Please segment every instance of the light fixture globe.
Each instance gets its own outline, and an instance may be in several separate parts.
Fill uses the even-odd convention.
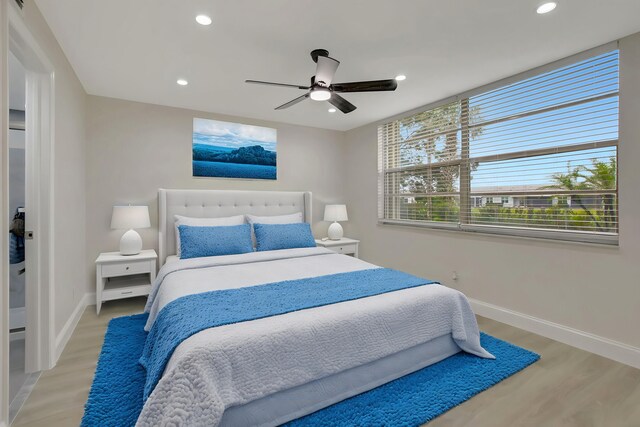
[[[325,101],[330,99],[331,97],[331,93],[328,89],[322,88],[314,88],[310,93],[310,97],[312,100],[319,101]]]

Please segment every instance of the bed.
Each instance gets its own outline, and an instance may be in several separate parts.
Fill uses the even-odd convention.
[[[477,323],[466,298],[460,292],[433,283],[353,299],[204,329],[179,342],[172,351],[147,397],[137,425],[164,425],[274,426],[296,419],[435,363],[461,351],[487,358],[493,357],[480,346]],[[180,303],[199,296],[259,288],[266,284],[299,284],[301,289],[312,281],[332,277],[348,287],[347,279],[381,274],[385,269],[355,258],[335,253],[323,248],[308,247],[189,259],[176,259],[174,214],[207,219],[236,215],[282,215],[302,212],[305,223],[311,223],[311,192],[220,191],[216,190],[161,190],[159,194],[159,258],[163,265],[147,302],[149,345],[166,338],[157,334],[159,319],[171,309],[186,319],[207,310],[207,306],[187,306],[179,310]]]

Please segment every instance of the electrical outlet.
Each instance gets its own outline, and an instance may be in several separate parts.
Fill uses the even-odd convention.
[[[457,281],[459,277],[458,278],[458,273],[455,271],[453,271],[452,274],[452,280]]]

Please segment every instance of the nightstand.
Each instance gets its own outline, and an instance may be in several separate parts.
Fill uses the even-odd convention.
[[[358,256],[359,240],[356,240],[348,238],[343,238],[339,240],[323,240],[315,239],[317,246],[324,247],[337,253],[349,255],[353,255],[356,259]]]
[[[154,250],[144,250],[136,255],[125,256],[117,252],[101,253],[96,260],[96,313],[100,313],[102,302],[139,296],[148,295],[151,289],[151,285],[156,277],[156,265],[157,255]]]

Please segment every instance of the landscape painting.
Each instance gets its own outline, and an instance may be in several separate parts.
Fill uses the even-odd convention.
[[[273,180],[277,179],[277,130],[271,128],[204,119],[194,118],[193,125],[192,156],[193,176],[200,177],[234,178],[253,179],[266,179]]]

